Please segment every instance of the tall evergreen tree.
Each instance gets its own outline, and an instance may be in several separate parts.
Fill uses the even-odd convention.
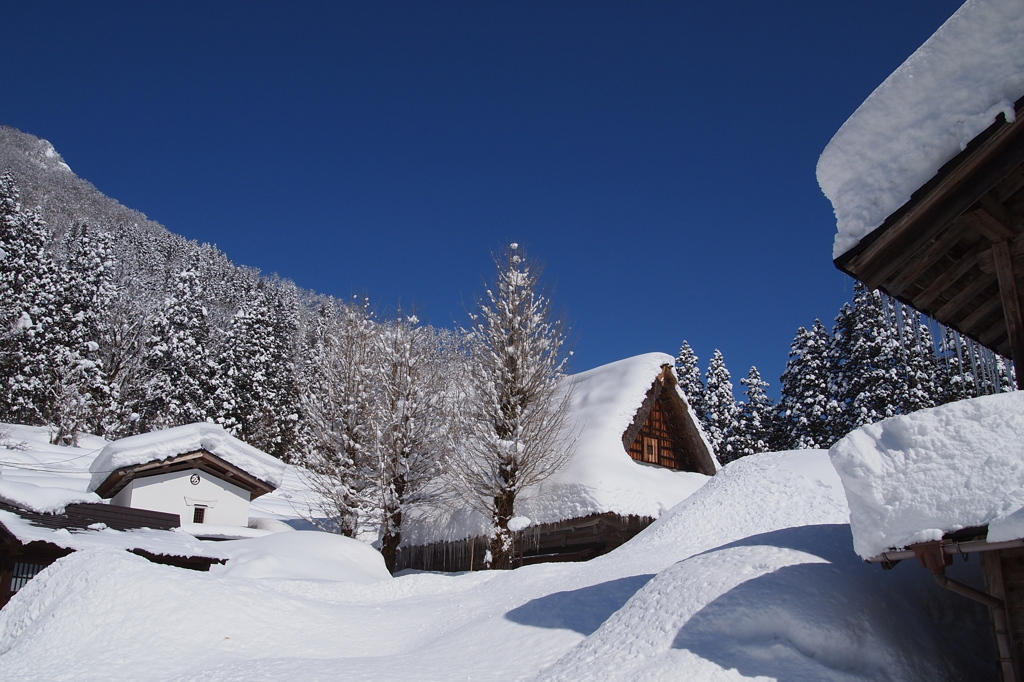
[[[842,411],[840,417],[840,436],[859,426],[880,421],[897,413],[897,400],[900,393],[898,378],[898,344],[885,317],[879,293],[868,289],[859,281],[854,288],[853,305],[845,305],[836,319],[832,352],[836,396]]]
[[[746,377],[740,380],[747,399],[738,405],[737,426],[730,438],[730,451],[737,457],[769,451],[772,447],[774,434],[774,403],[764,390],[770,385],[761,378],[757,368],[752,366]]]
[[[203,421],[214,413],[214,401],[217,367],[212,358],[211,331],[203,284],[196,269],[187,266],[177,274],[171,294],[165,298],[150,324],[150,335],[147,340],[145,353],[149,376],[138,409],[138,428],[140,432]]]
[[[923,322],[919,312],[898,302],[891,302],[894,308],[895,319],[890,319],[890,330],[895,332],[897,339],[897,382],[899,393],[895,400],[897,413],[906,414],[937,405],[941,399],[941,374],[939,364],[930,330]]]
[[[688,400],[689,404],[695,415],[699,420],[703,414],[704,388],[698,365],[698,359],[688,342],[684,340],[678,355],[675,360],[675,371],[679,386]]]
[[[5,420],[29,424],[44,422],[42,403],[46,400],[47,385],[44,375],[42,318],[38,321],[32,316],[43,317],[36,305],[44,304],[57,279],[57,266],[45,247],[48,236],[46,227],[37,211],[24,210],[20,202],[20,193],[11,173],[0,174],[0,383],[0,406]]]
[[[296,423],[299,418],[296,349],[299,333],[297,298],[287,295],[292,291],[258,279],[255,285],[231,321],[218,362],[219,372],[214,402],[218,420],[235,435],[244,441],[280,458],[288,460],[296,440]]]
[[[833,398],[829,354],[833,339],[820,321],[816,318],[810,330],[800,326],[792,344],[786,369],[781,378],[781,397],[779,405],[775,448],[780,449],[828,448],[837,438],[834,428],[839,409],[838,402]]]
[[[736,458],[739,454],[732,451],[731,445],[728,441],[729,434],[735,431],[738,413],[730,374],[725,365],[724,358],[719,350],[715,349],[705,376],[704,426],[706,434],[720,462],[726,463]]]

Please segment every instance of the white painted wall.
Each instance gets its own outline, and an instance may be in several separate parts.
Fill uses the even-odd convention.
[[[116,505],[178,514],[182,523],[192,523],[196,505],[206,507],[204,523],[211,524],[247,527],[250,496],[248,491],[198,469],[192,469],[134,479],[112,498],[111,503]],[[199,478],[196,483],[192,482],[194,476]]]

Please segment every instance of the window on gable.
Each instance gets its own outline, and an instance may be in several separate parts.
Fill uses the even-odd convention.
[[[194,509],[193,519],[193,523],[200,524],[204,523],[206,507],[196,506]]]
[[[643,436],[643,443],[644,447],[643,456],[643,461],[650,463],[658,463],[659,449],[659,444],[658,439],[646,436]]]

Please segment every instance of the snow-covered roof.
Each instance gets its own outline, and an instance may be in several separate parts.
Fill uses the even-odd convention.
[[[656,518],[702,486],[709,479],[706,475],[641,464],[633,460],[625,450],[622,439],[664,366],[674,364],[674,357],[664,353],[649,353],[615,362],[565,378],[572,391],[566,423],[566,443],[575,440],[575,454],[564,467],[537,486],[525,490],[517,501],[516,513],[528,518],[536,525],[596,514],[611,513]],[[403,534],[408,544],[424,544],[444,540],[458,540],[484,531],[484,524],[478,515],[453,508],[413,523]],[[694,425],[707,446],[706,439],[695,420]],[[719,467],[712,454],[713,467]]]
[[[113,472],[129,467],[166,460],[183,454],[204,450],[218,457],[257,479],[275,488],[280,486],[286,469],[285,463],[232,436],[219,425],[207,423],[197,423],[133,436],[115,441],[105,445],[90,466],[92,476],[89,489],[96,490]]]
[[[1011,121],[1015,119],[1014,103],[1024,94],[1024,4],[1018,0],[969,0],[871,94],[838,131],[822,153],[817,166],[818,183],[834,207],[838,229],[832,254],[835,259],[846,253],[908,201],[914,193],[1002,113]]]
[[[835,444],[830,451],[831,460],[842,481],[848,501],[855,551],[866,560],[890,549],[901,549],[915,543],[941,539],[945,533],[988,525],[988,541],[998,541],[1024,537],[1024,392],[1020,391],[956,402],[893,418],[855,430]]]
[[[187,557],[203,557],[221,560],[229,557],[217,550],[215,546],[201,541],[186,532],[143,528],[121,531],[99,524],[94,528],[77,529],[55,528],[38,525],[12,511],[0,510],[0,524],[23,545],[38,540],[76,551],[91,548],[104,548],[124,550],[140,550],[156,555]]]
[[[103,503],[99,496],[91,492],[85,492],[64,487],[45,487],[26,482],[6,480],[0,471],[0,502],[4,502],[19,508],[39,513],[62,513],[68,504],[79,503]]]

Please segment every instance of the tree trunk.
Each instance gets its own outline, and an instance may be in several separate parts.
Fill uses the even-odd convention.
[[[513,491],[506,490],[494,498],[494,507],[495,511],[493,521],[494,526],[490,541],[491,560],[488,568],[500,570],[508,570],[514,567],[514,551],[513,534],[508,528],[508,523],[513,517],[515,495]]]
[[[393,574],[396,568],[398,549],[401,542],[401,530],[402,514],[401,509],[397,509],[390,512],[385,524],[385,529],[381,543],[381,553],[384,558],[387,569]]]

